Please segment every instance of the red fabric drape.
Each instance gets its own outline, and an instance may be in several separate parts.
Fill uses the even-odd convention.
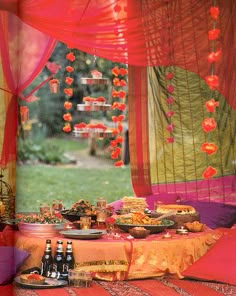
[[[25,24],[17,17],[13,14],[1,11],[0,14],[0,37],[1,41],[0,45],[1,59],[1,71],[3,71],[4,77],[4,85],[0,85],[1,90],[3,90],[13,94],[7,109],[5,123],[1,124],[4,126],[4,134],[3,144],[0,162],[0,167],[6,167],[8,162],[16,159],[16,144],[17,122],[17,99],[19,96],[24,98],[23,91],[32,81],[35,78],[45,65],[56,43],[54,39],[44,34]]]
[[[134,1],[126,0],[112,0],[108,1],[98,0],[70,0],[66,1],[60,0],[51,1],[45,0],[34,1],[30,0],[20,0],[18,4],[17,14],[25,23],[54,38],[80,50],[111,60],[138,66],[157,65],[169,65],[174,59],[175,65],[197,73],[203,79],[209,72],[206,57],[211,48],[206,34],[212,27],[209,9],[213,4],[213,0],[171,0],[167,1],[139,0]],[[218,91],[224,95],[228,103],[236,110],[236,105],[234,84],[236,84],[235,63],[234,57],[236,37],[235,26],[236,2],[232,0],[216,0],[220,10],[220,18],[219,27],[221,31],[220,40],[216,42],[222,49],[223,55],[215,70],[218,74],[221,82]],[[14,9],[8,5],[6,0],[0,4],[0,9]],[[172,48],[168,47],[169,40],[168,36],[172,36]],[[129,11],[136,12],[130,16]]]

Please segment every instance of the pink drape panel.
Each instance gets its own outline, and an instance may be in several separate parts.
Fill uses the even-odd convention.
[[[3,148],[0,163],[1,167],[5,167],[9,161],[15,160],[16,154],[17,113],[17,99],[19,96],[24,97],[23,92],[24,90],[40,72],[45,65],[56,43],[54,39],[44,34],[25,24],[17,17],[13,14],[1,11],[0,14],[0,45],[2,65],[2,70],[7,84],[1,85],[0,86],[2,92],[4,90],[13,94],[7,110],[4,132]]]

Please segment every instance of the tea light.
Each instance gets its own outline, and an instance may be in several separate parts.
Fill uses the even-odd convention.
[[[172,235],[168,232],[164,234],[163,237],[164,238],[172,238]]]
[[[182,226],[180,227],[182,228],[177,229],[176,232],[177,234],[186,235],[188,234],[188,230],[186,229]]]
[[[67,224],[66,227],[67,230],[69,230],[73,228],[70,224]]]

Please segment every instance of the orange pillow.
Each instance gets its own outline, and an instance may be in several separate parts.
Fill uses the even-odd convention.
[[[203,280],[221,282],[236,285],[236,229],[232,229],[227,231],[213,246],[206,254],[194,263],[183,272],[183,274],[185,277]]]

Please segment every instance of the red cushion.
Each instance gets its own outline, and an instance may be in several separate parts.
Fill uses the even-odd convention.
[[[227,231],[215,244],[207,253],[192,265],[186,269],[183,273],[184,276],[187,277],[204,280],[215,281],[236,285],[236,230],[232,229]]]
[[[3,231],[2,234],[3,239],[4,243],[4,245],[9,246],[14,246],[14,230],[10,229],[12,228],[8,226],[6,226]]]

